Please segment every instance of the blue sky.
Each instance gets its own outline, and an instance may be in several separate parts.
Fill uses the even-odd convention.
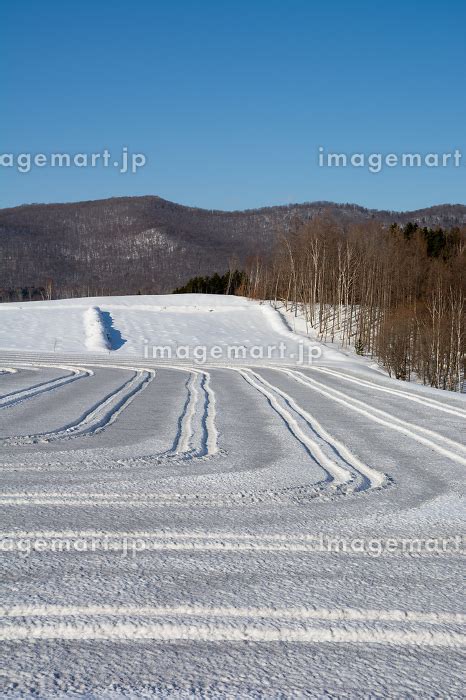
[[[0,167],[0,207],[30,202],[73,201],[125,195],[155,194],[177,202],[209,208],[232,209],[317,200],[352,202],[375,208],[411,209],[447,202],[466,203],[466,41],[466,2],[453,0],[448,3],[393,0],[389,3],[297,0],[176,1],[92,2],[4,0],[0,14],[0,35],[2,104],[0,153],[102,152],[105,147],[117,158],[123,146],[146,155],[148,163],[135,174],[120,174],[116,168],[34,168],[23,174],[14,168]],[[318,168],[318,146],[332,151],[380,153],[464,151],[462,168],[391,168],[374,175],[365,168]]]

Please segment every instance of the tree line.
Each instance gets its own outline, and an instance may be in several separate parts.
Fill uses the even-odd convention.
[[[338,342],[343,346],[353,345],[357,352],[377,358],[393,376],[406,381],[417,377],[425,384],[444,389],[459,391],[464,389],[466,346],[466,276],[466,228],[422,228],[415,224],[384,226],[377,221],[345,227],[330,217],[323,216],[282,235],[268,258],[258,256],[249,261],[245,283],[240,290],[252,298],[271,299],[297,314],[302,313],[309,329],[315,329],[320,340]]]
[[[215,273],[210,276],[198,276],[190,279],[184,286],[176,288],[173,293],[177,294],[186,293],[221,294],[236,294],[246,283],[246,277],[244,272],[236,269],[228,271],[222,275]]]

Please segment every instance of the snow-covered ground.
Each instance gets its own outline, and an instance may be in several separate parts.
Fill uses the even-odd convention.
[[[1,696],[169,697],[461,697],[465,620],[461,591],[466,397],[391,380],[364,359],[295,335],[286,319],[268,305],[233,297],[172,295],[161,297],[117,297],[0,305],[0,433],[2,589],[0,636],[4,656]],[[170,356],[154,355],[153,348],[170,348]],[[230,350],[245,347],[243,356]]]
[[[102,322],[113,337],[113,350],[119,355],[143,356],[145,343],[158,344],[223,344],[227,342],[258,344],[270,344],[277,340],[277,334],[293,341],[285,325],[267,304],[253,303],[242,297],[199,295],[178,295],[94,298],[6,304],[0,305],[0,350],[30,350],[48,352],[82,352],[89,348],[86,342],[96,309],[100,309]],[[266,314],[269,322],[264,324]]]

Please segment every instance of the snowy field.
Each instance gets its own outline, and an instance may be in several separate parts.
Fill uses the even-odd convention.
[[[369,361],[311,341],[291,331],[289,321],[268,305],[233,297],[173,295],[102,298],[0,305],[0,488],[2,580],[0,618],[2,665],[0,692],[1,697],[282,697],[464,697],[462,670],[466,616],[461,595],[463,551],[466,397],[391,380]]]

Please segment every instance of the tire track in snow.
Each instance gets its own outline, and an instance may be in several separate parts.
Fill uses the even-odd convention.
[[[216,397],[210,383],[210,372],[190,368],[187,370],[181,369],[190,373],[186,386],[188,391],[188,396],[179,423],[180,428],[173,447],[167,455],[175,457],[194,458],[213,456],[219,452],[218,441],[218,433],[216,425]]]
[[[74,616],[126,616],[161,617],[169,615],[179,615],[191,617],[221,617],[299,621],[310,620],[344,622],[385,622],[439,625],[466,625],[466,615],[461,613],[431,612],[396,610],[348,608],[322,608],[301,606],[297,607],[252,607],[210,606],[194,604],[165,605],[161,606],[147,605],[108,605],[94,604],[88,605],[19,604],[0,607],[0,618],[48,617],[59,618]]]
[[[113,507],[117,506],[126,507],[177,507],[184,506],[188,507],[197,506],[213,507],[254,505],[261,503],[272,503],[295,502],[310,498],[314,498],[322,494],[322,490],[314,487],[305,487],[299,486],[284,489],[257,491],[252,492],[186,493],[123,493],[113,494],[91,493],[51,494],[46,492],[40,493],[1,493],[0,498],[0,505],[5,506],[72,506]]]
[[[58,365],[53,366],[47,365],[46,368],[59,369],[64,370],[69,373],[60,377],[33,385],[25,389],[19,390],[0,396],[0,409],[5,408],[10,408],[34,397],[53,390],[94,374],[92,370],[86,369],[81,367],[77,367]],[[34,369],[41,367],[41,365],[35,365]]]
[[[321,643],[344,644],[378,644],[399,647],[407,646],[461,648],[465,646],[465,636],[459,631],[442,628],[436,625],[378,620],[353,620],[331,621],[324,615],[320,618],[292,618],[285,616],[281,618],[271,614],[271,610],[241,609],[238,617],[230,608],[213,610],[206,608],[194,610],[194,615],[187,615],[185,609],[178,610],[166,608],[162,620],[154,622],[150,613],[146,618],[114,613],[116,619],[100,614],[86,614],[82,609],[78,615],[43,621],[39,618],[23,618],[20,623],[5,617],[0,625],[0,640],[31,642],[39,640],[108,640],[125,642],[136,640],[178,641],[185,640],[200,642],[288,642],[312,644]]]
[[[466,466],[466,457],[461,456],[460,452],[466,455],[466,446],[451,440],[433,431],[397,418],[393,415],[372,406],[350,396],[339,390],[334,389],[311,378],[299,371],[282,368],[276,370],[288,375],[300,383],[316,391],[322,395],[386,427],[401,433],[424,445],[455,462]]]
[[[388,483],[386,476],[364,464],[349,451],[346,447],[327,432],[313,416],[299,406],[291,396],[265,380],[262,376],[250,369],[236,369],[250,385],[265,396],[272,408],[278,413],[297,440],[303,445],[310,455],[321,467],[327,475],[327,481],[337,486],[353,484],[352,491],[359,491],[371,488],[378,488]],[[281,403],[278,398],[282,399]]]
[[[94,435],[103,430],[113,423],[141,391],[145,389],[155,376],[155,370],[150,370],[133,368],[134,376],[95,405],[76,421],[53,431],[31,435],[6,437],[0,440],[1,445],[15,446],[43,442],[50,442],[70,439],[86,435]]]
[[[211,385],[211,378],[209,372],[188,367],[170,366],[166,368],[190,373],[186,383],[187,397],[181,414],[178,420],[178,430],[172,447],[168,451],[158,454],[118,460],[119,465],[159,463],[163,461],[175,459],[195,459],[215,456],[219,452],[218,439],[218,431],[216,425],[216,397]],[[16,436],[3,439],[0,443],[10,445],[27,444],[39,441],[50,441],[80,436],[83,434],[84,423],[89,421],[91,415],[87,414],[74,426],[65,426],[58,430],[50,433],[30,436]],[[133,370],[154,375],[156,370],[145,369]],[[103,408],[104,402],[94,407],[93,412]],[[119,369],[127,370],[132,368],[123,367]],[[92,435],[99,431],[92,429]],[[84,434],[89,434],[89,427]],[[112,395],[105,400],[110,401]],[[2,468],[9,470],[8,466]],[[116,419],[116,414],[111,421]],[[121,413],[122,407],[117,414]],[[106,422],[105,427],[110,423]]]
[[[186,385],[188,394],[184,409],[179,420],[179,431],[172,450],[172,454],[176,455],[181,454],[186,454],[193,450],[192,440],[194,436],[193,425],[193,419],[196,413],[199,394],[196,384],[198,376],[195,372],[190,372]]]
[[[388,477],[384,474],[366,465],[352,453],[345,445],[328,433],[318,421],[315,417],[298,405],[294,399],[288,394],[266,380],[259,374],[252,372],[256,378],[260,380],[265,386],[283,398],[288,405],[306,421],[311,428],[322,440],[326,442],[339,458],[343,460],[350,469],[355,470],[363,477],[363,483],[360,490],[365,490],[369,488],[380,488],[388,483]]]
[[[178,429],[172,446],[169,450],[162,453],[121,460],[118,462],[123,465],[159,463],[172,460],[186,460],[213,457],[219,452],[218,439],[218,431],[216,425],[216,397],[210,383],[210,373],[206,371],[192,368],[182,368],[178,366],[172,366],[168,368],[190,373],[186,382],[187,396],[181,414],[178,419]]]
[[[333,498],[345,492],[336,490],[327,493],[324,488],[326,481],[324,485],[316,484],[282,487],[275,489],[257,489],[253,491],[219,492],[197,492],[115,493],[63,492],[59,493],[41,492],[19,492],[11,493],[5,492],[0,495],[0,506],[42,506],[67,507],[72,506],[115,507],[179,507],[183,506],[190,507],[232,507],[274,503],[276,504],[307,503],[316,498]],[[157,464],[164,461],[158,459]],[[147,460],[147,464],[151,464],[151,460]]]
[[[205,407],[203,415],[204,439],[206,455],[212,455],[217,454],[219,450],[218,443],[218,433],[216,425],[216,398],[215,393],[210,384],[211,375],[206,371],[202,372],[203,380],[202,378],[203,389],[205,393]]]
[[[425,406],[457,416],[466,418],[466,410],[444,404],[428,396],[419,396],[402,390],[384,386],[372,381],[353,376],[325,367],[315,367],[310,367],[313,371],[317,371],[329,375],[337,377],[339,379],[375,390],[393,395],[400,396],[405,399],[411,401],[421,404]]]
[[[323,470],[326,475],[325,481],[330,481],[337,485],[347,484],[353,482],[353,476],[349,470],[330,459],[323,451],[321,445],[303,431],[296,419],[277,399],[276,395],[261,385],[260,380],[256,381],[254,377],[258,378],[256,374],[250,370],[246,369],[237,369],[236,371],[255,389],[266,398],[273,409],[282,419],[297,441],[301,443],[308,453]],[[299,417],[303,417],[301,413],[295,411]]]

